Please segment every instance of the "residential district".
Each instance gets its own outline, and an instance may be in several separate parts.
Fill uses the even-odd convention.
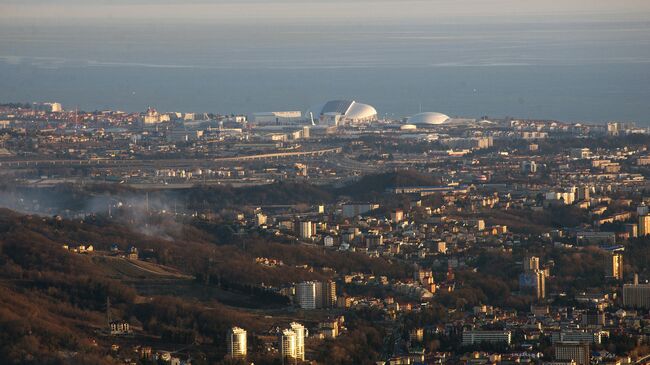
[[[650,128],[627,123],[594,124],[539,120],[452,117],[436,112],[424,112],[400,119],[379,115],[373,106],[350,100],[334,100],[300,111],[262,112],[248,115],[164,112],[150,108],[140,113],[65,109],[58,103],[4,104],[0,109],[0,164],[3,206],[16,212],[5,235],[3,279],[12,279],[11,290],[38,294],[39,301],[68,301],[85,316],[65,319],[81,345],[41,344],[45,356],[15,344],[17,361],[49,357],[76,364],[85,355],[111,363],[142,364],[303,364],[649,364],[650,355]],[[66,286],[27,272],[36,264],[14,248],[40,238],[56,249],[47,255],[62,255],[61,262],[74,262],[70,274],[78,277],[87,263],[109,280],[91,293],[65,290]],[[32,233],[16,236],[13,244],[11,232],[21,229]],[[51,315],[63,316],[61,307]]]

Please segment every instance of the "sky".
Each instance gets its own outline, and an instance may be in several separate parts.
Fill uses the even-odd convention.
[[[1,0],[0,5],[0,19],[7,21],[21,21],[30,20],[52,21],[63,24],[81,20],[102,20],[106,21],[133,20],[148,21],[163,20],[229,20],[258,19],[267,21],[297,19],[310,20],[353,20],[361,22],[392,19],[402,21],[432,19],[445,21],[451,18],[478,18],[484,21],[488,18],[507,19],[511,21],[536,19],[550,22],[557,18],[572,18],[576,20],[594,18],[602,20],[611,17],[617,19],[645,20],[650,13],[650,1],[643,0],[470,0],[261,0],[105,0]]]

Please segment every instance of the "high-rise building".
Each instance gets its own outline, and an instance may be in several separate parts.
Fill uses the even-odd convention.
[[[545,290],[545,280],[546,276],[544,271],[540,270],[537,270],[533,273],[535,273],[536,281],[535,292],[536,290],[536,297],[539,299],[544,299],[546,291]]]
[[[313,231],[313,227],[312,222],[308,221],[303,221],[305,222],[300,222],[299,229],[299,234],[300,238],[306,239],[310,239],[314,233]]]
[[[648,235],[650,235],[650,215],[646,215],[639,216],[638,231],[638,235],[641,237]]]
[[[302,324],[295,322],[290,323],[291,330],[295,333],[296,337],[296,358],[302,361],[306,360],[305,359],[305,345],[306,329]]]
[[[228,355],[233,358],[242,358],[246,357],[247,353],[247,333],[244,329],[237,327],[233,327],[228,333],[227,339],[227,343]]]
[[[336,283],[332,281],[319,282],[313,281],[307,281],[296,284],[296,302],[301,308],[306,309],[331,308],[335,306],[337,302],[336,291]]]
[[[618,252],[608,252],[605,256],[605,278],[612,278],[618,280],[623,280],[623,255]]]
[[[288,363],[289,364],[295,364],[297,361],[297,344],[296,346],[297,338],[296,333],[290,329],[286,329],[282,331],[280,339],[280,349],[282,361],[282,364]]]
[[[523,268],[524,272],[519,276],[520,289],[524,291],[528,291],[535,295],[537,299],[541,299],[545,298],[545,286],[546,270],[540,270],[540,261],[539,257],[533,256],[525,256],[523,262]]]
[[[566,341],[564,342],[559,342],[555,343],[554,348],[554,354],[555,360],[566,361],[575,361],[577,365],[590,365],[590,358],[591,354],[590,349],[590,344],[586,343],[574,342]]]
[[[319,283],[322,288],[320,292],[321,296],[320,304],[322,308],[331,308],[336,306],[337,302],[336,287],[336,283],[333,281],[327,281]]]
[[[524,259],[523,264],[523,268],[525,272],[530,272],[534,271],[539,270],[539,257],[533,256],[526,256]]]
[[[650,284],[639,284],[637,273],[634,277],[634,282],[631,284],[624,284],[623,289],[623,303],[625,307],[641,308],[646,309],[650,309]]]
[[[535,270],[520,274],[519,279],[519,283],[521,291],[526,291],[534,295],[538,299],[545,299],[545,280],[546,276],[544,270]]]
[[[317,283],[313,281],[308,281],[296,284],[296,293],[295,295],[297,304],[304,309],[317,309],[317,287],[316,289]]]

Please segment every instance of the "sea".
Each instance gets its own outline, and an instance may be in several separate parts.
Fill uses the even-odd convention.
[[[274,22],[144,21],[131,20],[110,22],[22,23],[18,21],[0,25],[0,102],[58,101],[67,109],[143,111],[150,106],[165,112],[210,112],[223,114],[297,110],[304,111],[314,105],[335,99],[351,99],[375,106],[382,118],[398,119],[423,111],[434,111],[457,117],[520,118],[550,119],[572,122],[603,123],[609,121],[635,122],[642,126],[650,126],[650,21],[579,20],[543,19],[536,21],[479,19],[468,21],[355,21],[348,19],[338,22],[278,21]]]

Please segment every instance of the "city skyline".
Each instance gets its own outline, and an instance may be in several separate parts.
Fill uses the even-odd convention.
[[[403,0],[0,0],[0,360],[1,364],[186,365],[650,365],[650,2],[646,0]]]

